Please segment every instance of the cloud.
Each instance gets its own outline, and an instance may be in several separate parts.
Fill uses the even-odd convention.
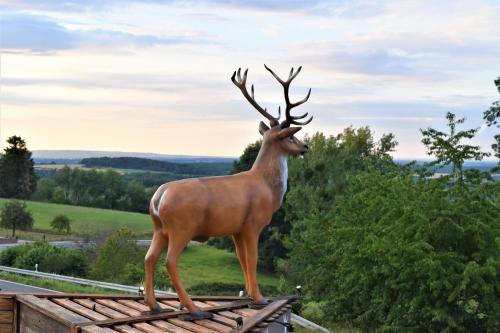
[[[18,51],[22,50],[37,53],[42,53],[77,48],[83,46],[115,46],[119,47],[136,46],[170,45],[177,44],[203,44],[210,42],[202,37],[184,36],[165,36],[143,35],[129,33],[125,32],[101,29],[87,30],[70,30],[63,26],[45,17],[31,15],[13,14],[2,14],[0,37],[0,49],[10,51]]]
[[[5,50],[30,50],[36,52],[41,52],[68,49],[75,47],[77,41],[72,33],[59,24],[50,21],[43,18],[24,15],[2,15],[0,47]]]

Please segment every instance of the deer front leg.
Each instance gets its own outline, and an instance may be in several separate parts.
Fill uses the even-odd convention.
[[[244,234],[244,241],[246,252],[246,264],[250,296],[256,303],[263,304],[267,303],[260,293],[258,284],[257,279],[257,272],[258,250],[258,242],[259,234],[251,231]]]
[[[154,290],[154,271],[156,263],[162,251],[166,249],[168,244],[168,239],[166,236],[162,235],[160,231],[155,231],[152,240],[151,244],[147,253],[145,257],[145,293],[144,300],[151,310],[155,312],[161,311],[161,309],[156,301]]]
[[[245,284],[245,290],[247,294],[249,290],[248,275],[247,271],[248,272],[246,264],[246,251],[243,238],[241,234],[235,234],[237,235],[233,235],[233,240],[235,245],[236,253],[240,263],[243,273]]]

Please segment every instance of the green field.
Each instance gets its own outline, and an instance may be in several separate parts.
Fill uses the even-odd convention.
[[[27,205],[33,216],[34,220],[34,229],[35,233],[19,233],[20,238],[25,234],[29,238],[39,238],[41,233],[47,232],[49,236],[52,231],[50,223],[55,216],[60,214],[64,214],[72,221],[71,228],[73,236],[90,236],[108,233],[123,226],[127,226],[140,236],[147,236],[151,234],[152,230],[152,224],[148,215],[144,214],[103,209],[40,202],[26,201]],[[0,199],[0,209],[8,200],[6,199]],[[2,229],[2,235],[10,235],[10,231]],[[65,234],[62,238],[69,239]],[[52,239],[61,237],[48,237]]]

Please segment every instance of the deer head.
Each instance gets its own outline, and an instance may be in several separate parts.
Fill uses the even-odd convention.
[[[303,66],[300,66],[295,72],[293,66],[288,78],[285,82],[268,67],[265,64],[264,66],[278,81],[283,87],[286,106],[285,109],[285,119],[280,124],[279,119],[281,115],[281,107],[278,108],[278,116],[274,117],[268,113],[266,108],[262,108],[256,101],[254,95],[254,85],[251,86],[251,95],[247,89],[246,84],[248,69],[241,75],[241,68],[234,72],[231,78],[232,82],[239,88],[244,96],[257,111],[262,114],[265,118],[269,120],[270,127],[261,121],[259,127],[259,131],[263,136],[264,144],[268,143],[278,147],[281,151],[288,155],[299,155],[308,152],[308,146],[294,136],[303,126],[311,122],[313,118],[312,115],[307,121],[298,121],[307,117],[308,113],[298,116],[292,116],[290,113],[291,109],[304,103],[309,99],[311,92],[310,88],[305,98],[297,102],[292,103],[289,98],[289,88],[292,81],[300,72]],[[290,125],[302,125],[298,127],[290,127]]]

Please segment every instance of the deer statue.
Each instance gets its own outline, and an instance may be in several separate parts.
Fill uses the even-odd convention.
[[[154,227],[152,242],[145,258],[145,302],[153,312],[161,311],[154,294],[154,268],[161,251],[167,250],[166,267],[181,304],[188,309],[193,319],[211,318],[211,314],[196,307],[188,295],[179,277],[177,265],[180,254],[188,243],[192,240],[204,242],[210,237],[231,235],[234,241],[237,255],[243,272],[246,290],[251,299],[258,305],[264,305],[269,302],[260,293],[256,274],[259,236],[264,227],[270,223],[273,214],[281,206],[287,187],[287,157],[305,154],[309,147],[294,136],[303,127],[290,127],[290,125],[305,125],[312,121],[312,115],[307,121],[298,121],[309,115],[291,116],[291,110],[307,101],[311,92],[310,88],[306,98],[292,104],[289,98],[289,88],[292,81],[301,71],[301,66],[296,71],[292,68],[286,82],[277,76],[271,69],[264,65],[283,87],[286,105],[285,110],[285,119],[280,124],[281,106],[276,119],[255,101],[253,84],[249,95],[246,85],[248,68],[241,77],[241,68],[234,72],[231,79],[251,105],[269,121],[270,128],[264,122],[260,122],[259,131],[263,138],[262,145],[251,170],[232,175],[179,180],[161,185],[152,197],[149,208]]]

